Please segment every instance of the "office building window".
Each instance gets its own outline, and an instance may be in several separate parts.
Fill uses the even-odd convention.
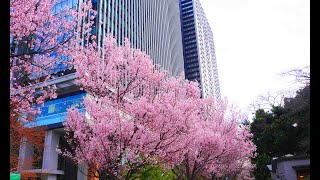
[[[65,168],[65,157],[60,154],[58,156],[58,164],[57,169],[60,170],[64,170]],[[66,141],[64,137],[62,136],[60,136],[59,141],[59,148],[62,149],[66,148]]]
[[[42,169],[43,160],[43,156],[44,148],[41,146],[33,146],[33,150],[32,157],[33,155],[32,169]],[[43,137],[42,141],[42,145],[44,145],[45,139],[45,137]]]

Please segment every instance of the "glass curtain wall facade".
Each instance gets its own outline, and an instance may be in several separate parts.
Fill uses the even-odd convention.
[[[184,72],[183,60],[182,39],[180,28],[179,7],[179,2],[176,0],[92,0],[93,3],[98,13],[95,24],[99,24],[98,22],[102,21],[104,23],[96,27],[95,32],[98,38],[99,46],[103,46],[103,40],[107,33],[112,33],[113,37],[116,38],[118,45],[123,45],[124,38],[128,38],[130,40],[132,48],[140,49],[150,56],[155,64],[159,64],[173,76],[177,76]]]
[[[57,15],[65,11],[65,6],[68,6],[68,8],[77,9],[78,9],[79,1],[77,0],[57,0],[56,4],[51,8],[53,15]],[[55,52],[52,52],[51,51],[50,56],[59,57],[59,61],[55,62],[55,64],[54,68],[50,71],[49,70],[49,74],[58,73],[60,74],[61,72],[65,71],[70,67],[62,62],[68,62],[68,57],[63,56],[59,55]],[[71,19],[67,17],[68,20],[72,20]]]
[[[204,97],[213,96],[219,105],[221,101],[220,89],[215,51],[213,38],[213,34],[199,0],[180,0],[180,15],[182,26],[181,25],[183,47],[184,61],[185,73],[186,79],[195,81],[199,82],[201,90],[201,96]]]
[[[184,59],[185,75],[186,79],[191,80],[195,80],[199,82],[200,83],[201,82],[200,77],[200,73],[198,55],[196,32],[193,4],[193,0],[182,0],[181,2],[180,0],[181,17],[181,21],[182,25],[181,28],[182,32],[183,50]],[[200,86],[201,88],[201,83]]]
[[[141,18],[142,34],[142,45],[141,49],[151,56],[155,64],[159,64],[173,76],[177,76],[181,75],[184,71],[183,53],[181,29],[181,24],[179,16],[179,0],[141,0],[140,8],[141,12],[139,18]]]
[[[168,71],[170,75],[177,76],[184,72],[184,68],[182,44],[182,37],[180,27],[181,24],[179,16],[179,1],[175,0],[91,0],[93,7],[93,9],[97,11],[97,15],[94,21],[94,25],[91,33],[96,35],[99,47],[104,46],[103,41],[107,34],[111,34],[115,38],[118,45],[123,45],[124,39],[128,38],[133,48],[140,49],[150,56],[155,64],[161,65],[164,69]],[[58,0],[52,10],[54,15],[65,9],[61,8],[67,5],[71,8],[78,8],[84,0]],[[60,72],[65,71],[68,67],[64,66],[60,63],[58,63],[54,72]],[[63,61],[67,60],[67,57],[60,57]],[[53,57],[56,54],[52,53]]]
[[[97,9],[97,14],[96,18],[95,23],[94,33],[96,33],[99,46],[102,47],[104,38],[107,34],[111,33],[113,37],[117,40],[118,45],[123,45],[124,39],[127,38],[129,39],[133,48],[141,48],[141,38],[142,40],[141,34],[140,21],[139,16],[140,10],[139,6],[140,2],[139,0],[92,0],[93,6],[96,11]],[[98,22],[104,22],[101,24]]]

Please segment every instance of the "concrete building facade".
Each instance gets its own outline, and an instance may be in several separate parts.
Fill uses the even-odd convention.
[[[295,156],[291,155],[287,155],[282,157],[276,158],[274,158],[271,163],[268,167],[271,172],[271,179],[274,180],[310,180],[310,157],[306,155],[297,155]]]

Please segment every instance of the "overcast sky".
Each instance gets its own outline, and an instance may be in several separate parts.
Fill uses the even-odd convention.
[[[289,79],[279,75],[279,73],[295,68],[310,66],[310,0],[200,0],[206,14],[208,20],[213,32],[219,76],[221,92],[222,97],[227,97],[229,101],[236,104],[245,112],[249,104],[255,100],[258,95],[283,90],[297,89],[297,85],[293,85]]]

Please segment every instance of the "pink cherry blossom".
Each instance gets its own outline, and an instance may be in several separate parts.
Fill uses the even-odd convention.
[[[125,171],[127,178],[146,164],[162,164],[169,168],[182,161],[189,139],[190,134],[199,111],[198,104],[201,100],[197,83],[185,80],[182,76],[178,78],[171,77],[163,70],[159,66],[153,65],[151,59],[141,51],[130,48],[130,44],[126,39],[125,46],[117,47],[114,39],[110,36],[105,39],[103,51],[96,51],[95,44],[90,44],[80,52],[71,57],[76,68],[77,82],[90,96],[84,99],[85,110],[89,117],[87,121],[85,114],[81,114],[77,109],[69,110],[65,125],[69,143],[75,142],[79,144],[75,149],[75,154],[70,156],[78,163],[84,163],[98,172],[102,176],[107,176],[111,178],[119,178],[114,176],[114,172],[121,176]]]
[[[251,168],[250,159],[255,148],[250,139],[251,135],[248,130],[238,125],[241,116],[224,102],[220,107],[216,106],[211,98],[201,99],[197,83],[188,81],[181,77],[172,77],[160,67],[152,64],[150,57],[138,50],[130,48],[130,43],[126,40],[125,45],[118,47],[113,37],[107,36],[104,42],[104,47],[97,51],[96,44],[89,44],[71,58],[77,70],[77,82],[89,95],[84,99],[85,115],[76,109],[69,109],[65,124],[68,142],[75,148],[73,154],[68,151],[62,151],[63,154],[71,158],[78,163],[84,163],[102,177],[106,177],[110,179],[129,179],[131,175],[147,164],[160,164],[167,169],[187,169],[189,170],[176,172],[189,179],[198,176],[210,177],[213,175],[217,177],[250,172]]]
[[[232,177],[241,175],[240,179],[252,179],[251,172],[253,166],[250,161],[250,158],[254,156],[255,146],[251,140],[252,135],[247,128],[239,125],[239,123],[242,117],[240,112],[236,111],[235,107],[228,106],[225,100],[220,107],[216,106],[215,105],[212,99],[209,98],[204,100],[202,110],[200,114],[200,121],[196,122],[196,129],[193,134],[192,141],[189,143],[188,150],[182,163],[176,167],[177,175],[187,179],[193,179],[200,176],[205,178]],[[246,178],[244,178],[243,174],[246,174]]]

